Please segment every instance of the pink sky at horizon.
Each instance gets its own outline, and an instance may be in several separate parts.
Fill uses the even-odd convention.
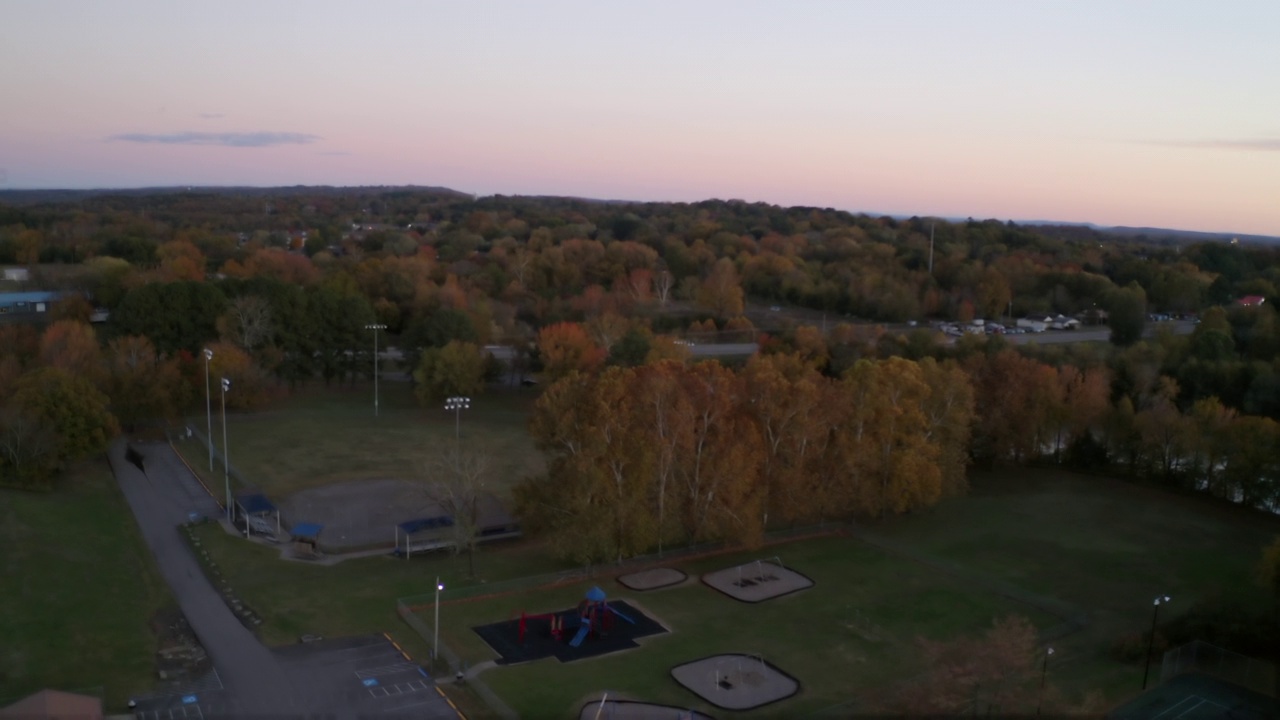
[[[0,116],[0,189],[240,185],[438,185],[478,194],[567,195],[607,199],[691,201],[726,198],[893,214],[1082,222],[1280,236],[1280,92],[1280,45],[1267,36],[1280,22],[1280,5],[1262,2],[1215,5],[1208,3],[817,3],[711,2],[483,4],[376,3],[359,10],[341,3],[228,3],[194,9],[150,0],[104,4],[61,2],[0,4],[0,84],[7,100]]]

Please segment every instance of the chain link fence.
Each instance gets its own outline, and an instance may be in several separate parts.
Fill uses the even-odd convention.
[[[1162,661],[1160,678],[1162,682],[1181,674],[1194,672],[1211,675],[1264,694],[1272,695],[1276,692],[1277,674],[1275,665],[1266,661],[1250,657],[1201,641],[1194,641],[1165,652]]]

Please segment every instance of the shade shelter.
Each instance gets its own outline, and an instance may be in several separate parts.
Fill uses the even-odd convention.
[[[237,517],[243,519],[246,534],[250,534],[255,531],[261,534],[271,534],[277,536],[281,535],[281,523],[279,510],[264,494],[257,492],[245,492],[236,496],[234,502],[234,513],[233,520]]]

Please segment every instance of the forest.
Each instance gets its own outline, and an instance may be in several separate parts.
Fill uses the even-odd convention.
[[[967,468],[1010,463],[1055,463],[1134,476],[1273,512],[1280,500],[1280,332],[1271,302],[1240,304],[1243,297],[1273,298],[1280,279],[1280,248],[1263,244],[1113,236],[1085,227],[1024,226],[996,221],[874,217],[835,210],[716,200],[694,203],[630,203],[532,197],[477,197],[438,188],[289,188],[53,196],[8,192],[0,202],[0,265],[30,267],[31,279],[2,289],[65,291],[46,323],[0,323],[0,474],[6,484],[45,488],[65,464],[100,451],[114,435],[179,417],[202,405],[206,372],[233,380],[228,408],[252,411],[305,384],[364,382],[373,370],[371,325],[386,326],[381,343],[397,348],[424,404],[455,393],[477,394],[506,374],[539,378],[544,389],[530,428],[548,458],[549,475],[528,479],[519,495],[522,520],[553,535],[574,514],[602,518],[590,543],[563,544],[582,561],[625,557],[665,543],[726,539],[751,544],[770,526],[908,512],[964,490]],[[1112,342],[1013,346],[998,335],[943,336],[929,324],[1061,315],[1110,324]],[[746,363],[691,360],[689,342],[759,342],[760,352]],[[1198,319],[1192,334],[1178,336],[1147,325],[1153,313]],[[484,348],[512,347],[511,369],[504,369]],[[818,313],[816,323],[761,307]],[[100,327],[88,322],[95,307],[111,313]]]

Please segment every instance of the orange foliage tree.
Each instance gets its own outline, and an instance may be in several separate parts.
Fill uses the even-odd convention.
[[[602,366],[607,356],[607,351],[597,345],[579,323],[559,323],[543,327],[538,336],[537,345],[540,353],[545,376],[552,381],[566,376],[573,371],[591,372]]]

